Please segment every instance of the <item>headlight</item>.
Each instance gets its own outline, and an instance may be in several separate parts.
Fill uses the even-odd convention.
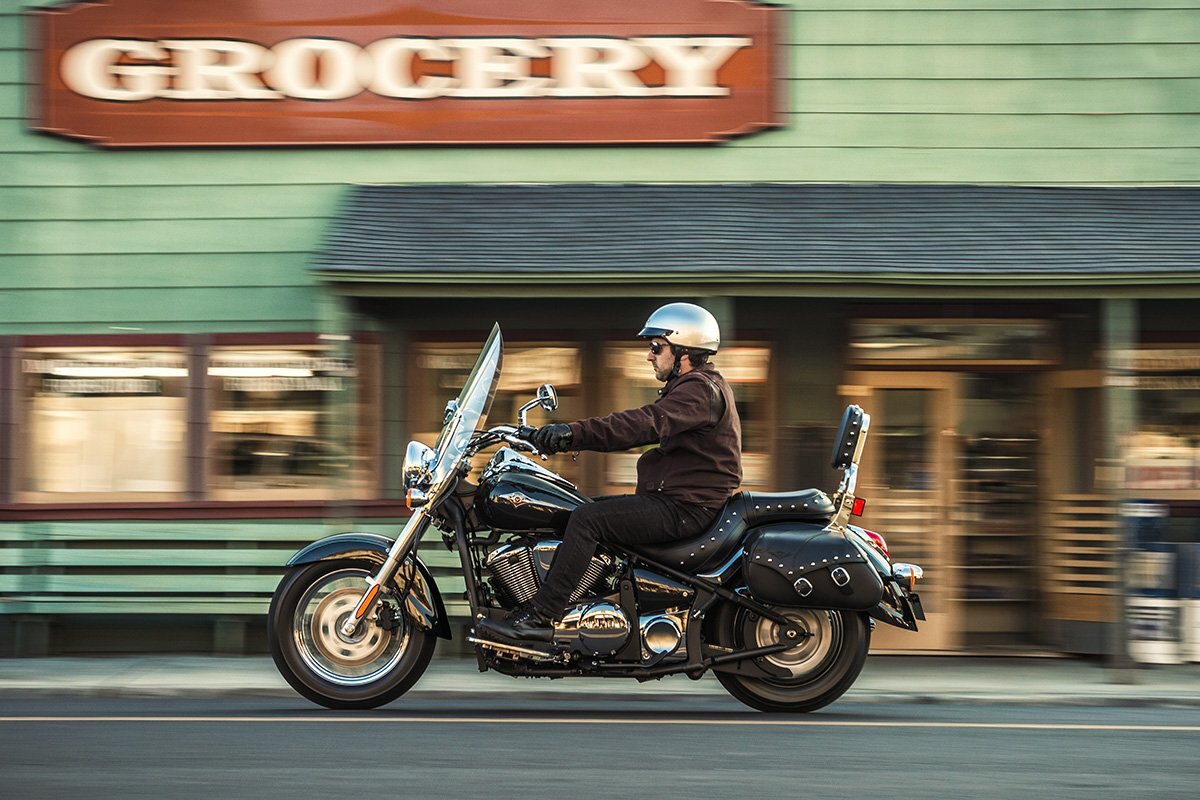
[[[425,481],[436,457],[436,452],[431,448],[417,441],[411,441],[408,445],[403,463],[402,474],[405,488],[413,488]]]

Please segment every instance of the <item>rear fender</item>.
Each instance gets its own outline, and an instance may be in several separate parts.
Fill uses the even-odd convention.
[[[383,565],[393,541],[384,536],[362,532],[348,532],[326,537],[310,544],[291,557],[287,564],[288,568],[324,561],[349,559],[367,561],[377,565]],[[432,631],[440,638],[451,639],[451,634],[443,599],[430,571],[415,553],[410,557],[418,569],[403,603],[407,614],[423,628]],[[407,582],[409,567],[402,565],[392,583]]]

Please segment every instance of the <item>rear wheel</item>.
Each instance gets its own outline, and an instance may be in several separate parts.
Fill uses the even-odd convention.
[[[296,691],[315,703],[337,709],[369,709],[391,702],[408,690],[426,670],[437,640],[433,632],[421,629],[398,608],[390,597],[380,600],[349,637],[340,632],[341,625],[354,610],[376,566],[368,562],[345,560],[319,562],[295,569],[284,577],[274,595],[268,618],[268,632],[272,656],[281,674]]]
[[[794,647],[763,657],[764,662],[786,673],[780,677],[762,678],[717,671],[716,676],[727,691],[742,703],[761,711],[802,713],[814,711],[833,702],[848,690],[861,672],[869,649],[870,629],[865,616],[855,612],[812,609],[774,608],[776,612],[790,620],[793,630],[802,631]],[[784,642],[784,626],[740,608],[727,608],[721,624],[722,641],[731,641],[737,649],[754,649]]]

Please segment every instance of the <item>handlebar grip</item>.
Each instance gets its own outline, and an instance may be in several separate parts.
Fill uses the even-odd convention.
[[[515,434],[506,434],[501,437],[503,441],[520,450],[527,450],[533,452],[537,452],[535,447],[526,439],[521,438]]]
[[[532,435],[536,432],[537,428],[530,426],[519,426],[515,434],[519,438],[528,441]]]

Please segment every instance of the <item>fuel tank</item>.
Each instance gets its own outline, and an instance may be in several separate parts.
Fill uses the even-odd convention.
[[[561,533],[572,510],[582,504],[593,502],[568,481],[508,448],[501,448],[485,468],[476,494],[475,509],[480,519],[490,528],[499,530]]]

